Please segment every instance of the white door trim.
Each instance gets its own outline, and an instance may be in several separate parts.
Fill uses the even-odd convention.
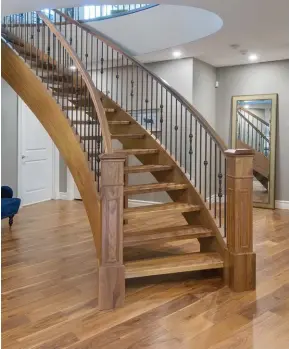
[[[18,127],[17,131],[18,135],[17,140],[18,138],[18,145],[17,168],[18,175],[17,182],[17,188],[18,194],[17,192],[18,197],[22,199],[22,150],[22,131],[21,133],[23,121],[22,120],[22,103],[23,103],[22,99],[18,96],[17,102],[18,101],[17,105],[18,113],[17,111],[18,121]],[[23,203],[23,200],[21,200],[21,207]]]
[[[58,149],[52,140],[53,143],[52,154],[53,178],[52,179],[52,199],[56,200],[59,199],[60,194],[59,193],[59,170],[60,172],[59,165],[59,153]]]
[[[22,194],[23,190],[22,185],[22,140],[23,116],[22,114],[23,108],[23,100],[18,96],[17,110],[18,118],[17,139],[18,137],[18,148],[17,146],[18,151],[17,172],[18,172],[17,179],[17,197],[22,198]],[[52,139],[52,167],[53,165],[52,172],[52,199],[59,199],[59,152]],[[22,207],[23,200],[21,200],[21,205]]]
[[[68,166],[67,168],[67,200],[74,200],[74,180],[72,175],[71,172],[70,173]]]

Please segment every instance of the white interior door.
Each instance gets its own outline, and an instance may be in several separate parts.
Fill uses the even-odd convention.
[[[49,200],[51,200],[53,196],[53,143],[50,137],[35,115],[31,111],[23,101],[19,97],[19,168],[19,187],[23,206]]]

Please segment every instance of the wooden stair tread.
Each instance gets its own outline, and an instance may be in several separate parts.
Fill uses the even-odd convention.
[[[181,212],[179,213],[185,212],[200,211],[200,206],[198,205],[193,205],[186,203],[179,203],[174,202],[170,203],[152,205],[136,207],[132,208],[128,208],[124,209],[124,219],[138,218],[146,215],[159,214],[164,214],[172,212],[176,212],[174,213]]]
[[[155,242],[160,243],[169,241],[173,240],[190,239],[214,236],[212,230],[199,226],[187,225],[170,227],[160,228],[154,228],[156,229],[142,231],[138,230],[130,230],[129,226],[125,225],[124,228],[124,246],[133,246],[140,245],[146,243],[153,243]]]
[[[160,151],[159,150],[154,148],[149,148],[151,149],[113,149],[114,153],[118,153],[128,155],[139,155],[152,154],[156,154]]]
[[[131,121],[127,120],[115,120],[111,121],[108,121],[108,124],[111,125],[127,125],[131,124]]]
[[[129,166],[124,168],[124,172],[127,173],[135,173],[150,172],[154,172],[171,170],[173,167],[174,166],[166,165],[141,165],[137,166]]]
[[[73,120],[73,124],[88,125],[97,125],[96,121],[92,119],[87,119],[89,120]],[[111,125],[129,125],[130,123],[130,121],[108,121],[108,124]],[[72,109],[62,108],[65,110],[74,110],[76,109]],[[91,107],[90,109],[90,113],[92,111]]]
[[[200,270],[215,269],[223,268],[224,263],[219,254],[217,253],[202,253],[201,252],[188,254],[169,256],[164,257],[140,260],[134,261],[130,261],[125,263],[125,276],[127,279],[132,278],[149,276],[156,275],[172,274],[174,273],[194,271]]]
[[[111,134],[111,137],[114,138],[122,138],[139,139],[143,139],[145,136],[145,134],[139,133],[129,133],[125,134]]]
[[[122,137],[129,139],[137,139],[144,138],[145,135],[143,134],[120,134],[122,135],[115,134],[111,134],[111,138],[113,139],[124,138]],[[94,137],[101,137],[103,136],[98,136],[84,135],[86,136],[81,136],[81,139],[84,141],[92,140],[97,139]]]
[[[124,194],[127,195],[137,194],[154,192],[163,191],[183,190],[188,188],[188,184],[168,183],[153,183],[151,184],[145,184],[135,185],[124,187]]]

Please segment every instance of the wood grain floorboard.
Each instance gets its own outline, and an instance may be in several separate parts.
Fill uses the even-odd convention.
[[[51,201],[22,208],[16,218],[11,232],[8,227],[8,222],[2,220],[2,348],[7,349],[154,349],[276,349],[289,349],[289,211],[254,209],[254,244],[257,255],[257,288],[255,292],[234,293],[224,286],[217,272],[195,272],[127,280],[125,307],[112,311],[99,311],[97,307],[97,269],[95,252],[87,218],[82,203],[78,201]],[[150,245],[125,248],[125,260],[131,260],[198,251],[199,245],[197,240],[180,240],[158,245]],[[179,213],[169,213],[165,218],[157,215],[149,220],[143,218],[131,219],[125,230],[129,231],[181,225],[185,222]]]

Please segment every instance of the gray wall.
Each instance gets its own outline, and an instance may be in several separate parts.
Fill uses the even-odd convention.
[[[18,102],[17,95],[11,87],[7,84],[5,80],[1,79],[1,102],[2,100],[1,109],[1,166],[1,185],[9,185],[13,190],[16,196],[17,194],[18,170],[18,130],[17,132],[18,124]]]
[[[259,94],[278,93],[279,97],[279,117],[277,129],[276,177],[276,200],[289,200],[289,184],[288,186],[289,170],[288,162],[289,141],[288,137],[289,131],[289,60],[241,66],[219,68],[217,72],[220,85],[217,91],[217,109],[216,118],[217,122],[216,127],[218,134],[229,144],[230,129],[231,97],[235,95],[244,95]]]
[[[216,124],[216,90],[215,86],[216,80],[216,68],[206,63],[196,59],[194,59],[193,70],[193,104],[197,109],[207,120],[211,124],[214,128]]]
[[[157,75],[162,78],[182,95],[190,102],[193,103],[193,69],[194,61],[191,57],[186,59],[176,60],[158,62],[146,64],[147,67]]]

